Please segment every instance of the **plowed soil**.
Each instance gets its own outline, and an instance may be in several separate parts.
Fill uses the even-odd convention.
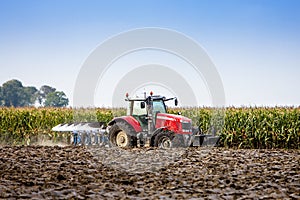
[[[52,146],[2,146],[0,150],[0,198],[7,199],[84,199],[88,198],[95,199],[246,199],[300,199],[300,150],[240,150],[217,148],[208,149],[202,148],[195,148],[187,149],[180,157],[153,171],[149,170],[135,172],[122,170],[104,162],[91,152],[96,151],[104,153],[109,157],[111,149],[107,148],[89,150],[85,147],[78,147],[68,146],[64,147]],[[160,149],[125,149],[128,151],[142,155],[147,153],[159,159]],[[129,166],[131,161],[128,157]]]

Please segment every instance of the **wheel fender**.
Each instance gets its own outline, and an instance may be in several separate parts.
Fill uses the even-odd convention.
[[[137,132],[141,132],[142,130],[140,123],[133,117],[131,116],[121,116],[123,117],[118,117],[114,118],[110,123],[109,121],[109,126],[111,123],[111,125],[117,122],[122,121],[126,121],[129,125],[133,127],[133,129]]]
[[[111,126],[119,122],[121,122],[125,123],[132,128],[135,132],[133,133],[127,133],[129,134],[136,137],[136,133],[141,131],[141,129],[137,129],[139,128],[132,125],[132,124],[123,118],[115,118],[107,124],[110,126]]]

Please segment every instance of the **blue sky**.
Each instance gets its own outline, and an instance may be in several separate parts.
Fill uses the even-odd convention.
[[[47,84],[64,91],[71,100],[76,79],[83,62],[96,47],[108,38],[121,32],[137,28],[148,27],[161,27],[178,31],[194,39],[205,49],[215,64],[222,79],[225,91],[227,105],[300,105],[299,81],[300,69],[300,1],[294,0],[247,0],[207,1],[203,0],[187,1],[166,0],[160,1],[106,1],[46,0],[42,1],[34,0],[21,1],[7,0],[0,0],[0,83],[15,78],[21,80],[24,85],[33,85],[37,87]]]

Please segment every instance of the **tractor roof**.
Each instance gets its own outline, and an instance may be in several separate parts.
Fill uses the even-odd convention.
[[[146,101],[147,99],[147,98],[151,97],[153,101],[154,100],[163,100],[167,99],[163,96],[159,95],[151,95],[153,96],[148,96],[145,98],[138,97],[134,98],[128,98],[125,100],[130,101]]]

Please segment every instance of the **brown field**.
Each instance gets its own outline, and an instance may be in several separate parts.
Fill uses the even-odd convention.
[[[138,172],[123,170],[113,166],[124,163],[124,158],[109,164],[100,159],[99,154],[104,155],[107,160],[115,153],[113,149],[105,148],[92,148],[67,146],[63,147],[55,146],[1,146],[0,151],[0,198],[7,199],[13,199],[18,198],[25,199],[29,198],[34,199],[127,199],[246,199],[300,199],[300,150],[251,150],[216,148],[198,148],[186,149],[180,156],[157,169],[152,171],[147,169]],[[127,149],[122,151],[132,152],[128,155],[128,166],[133,162],[139,162],[132,159],[132,155],[137,155],[138,159],[154,157],[159,161],[161,155],[161,150],[152,148],[145,149]]]

